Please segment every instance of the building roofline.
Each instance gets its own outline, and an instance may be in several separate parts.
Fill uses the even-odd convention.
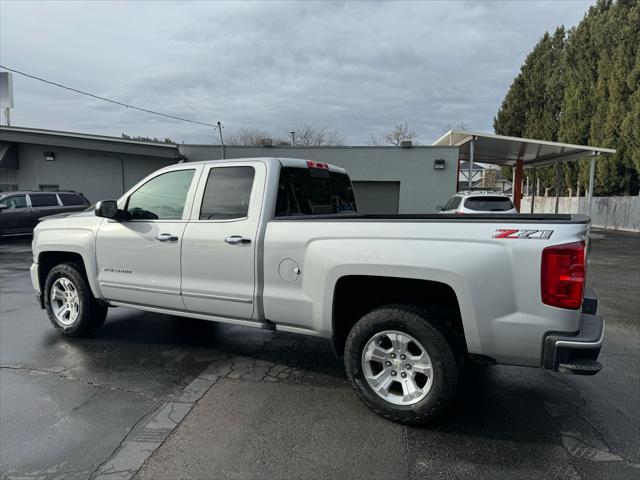
[[[147,156],[170,159],[180,159],[178,144],[172,144],[125,139],[116,137],[72,132],[48,130],[32,128],[0,126],[0,141],[11,143],[42,145],[53,148],[75,148],[94,151],[107,152],[112,155],[122,154]]]
[[[78,132],[60,131],[27,127],[9,126],[0,126],[0,132],[10,132],[51,136],[79,139],[93,140],[111,142],[148,146],[167,148],[176,148],[178,144],[174,143],[169,143],[142,141],[111,136],[92,134],[87,134]]]

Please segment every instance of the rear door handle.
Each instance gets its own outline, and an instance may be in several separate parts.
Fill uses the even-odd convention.
[[[173,242],[178,240],[178,237],[168,233],[163,233],[158,235],[156,238],[158,241],[165,242],[169,242],[167,241]]]
[[[247,244],[251,242],[251,239],[245,238],[239,235],[235,235],[225,238],[225,242],[232,245],[236,245]]]

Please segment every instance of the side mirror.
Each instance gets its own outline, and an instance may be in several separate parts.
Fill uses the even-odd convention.
[[[1,204],[0,202],[0,210],[6,209],[9,208],[8,204],[6,202],[2,202]]]
[[[443,211],[444,209],[442,205],[437,205],[436,208],[437,211]]]
[[[95,208],[95,216],[106,218],[118,220],[120,219],[119,211],[115,200],[104,200],[96,203]]]

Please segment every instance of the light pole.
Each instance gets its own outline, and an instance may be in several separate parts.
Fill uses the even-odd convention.
[[[217,123],[217,127],[219,131],[219,132],[221,147],[222,158],[224,161],[225,157],[225,149],[223,140],[222,129],[223,128],[221,123],[219,120]]]

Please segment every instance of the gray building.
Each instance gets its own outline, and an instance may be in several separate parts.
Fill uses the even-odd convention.
[[[108,198],[116,198],[142,178],[153,171],[179,161],[179,152],[176,145],[125,140],[121,138],[15,127],[0,127],[0,191],[15,190],[75,190],[83,193],[91,202]]]
[[[0,127],[0,190],[32,189],[70,189],[83,192],[90,201],[117,197],[143,177],[161,167],[175,162],[222,159],[222,148],[218,145],[179,145],[133,141],[120,138],[14,127]],[[311,159],[344,167],[348,170],[353,181],[360,210],[365,213],[434,213],[436,205],[444,203],[456,191],[458,172],[458,146],[371,147],[367,146],[321,147],[249,147],[225,146],[225,158],[262,157],[281,157]]]

